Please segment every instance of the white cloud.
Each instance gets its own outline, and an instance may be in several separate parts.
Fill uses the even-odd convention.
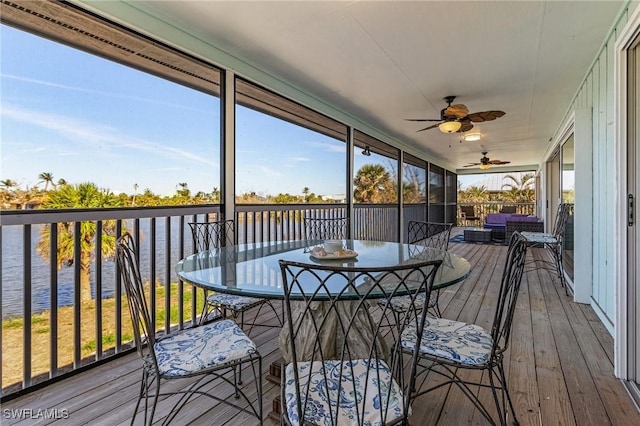
[[[60,89],[103,96],[113,98],[125,99],[161,105],[170,106],[186,110],[198,111],[209,115],[210,111],[194,108],[190,106],[160,101],[155,99],[129,95],[97,90],[88,89],[83,87],[66,85],[53,82],[36,79],[9,74],[0,74],[0,77],[12,80]]]
[[[339,153],[346,153],[346,144],[338,141],[334,142],[322,142],[310,141],[305,144],[316,149],[321,149],[328,152]]]
[[[114,148],[129,148],[140,152],[158,155],[174,161],[179,157],[189,162],[197,162],[216,168],[220,167],[218,162],[203,157],[198,153],[190,152],[186,149],[163,146],[158,145],[157,141],[150,141],[138,138],[134,138],[119,133],[112,127],[51,113],[23,109],[3,104],[0,110],[0,114],[4,117],[11,119],[36,127],[44,128],[56,132],[64,137],[97,149]]]

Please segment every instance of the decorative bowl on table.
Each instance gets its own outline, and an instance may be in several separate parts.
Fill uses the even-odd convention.
[[[357,257],[358,253],[353,250],[346,248],[341,248],[333,252],[328,252],[325,248],[320,246],[315,246],[310,252],[310,256],[315,259],[322,260],[332,260],[351,259]]]

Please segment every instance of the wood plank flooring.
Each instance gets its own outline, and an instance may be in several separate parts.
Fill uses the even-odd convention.
[[[533,270],[525,273],[516,310],[510,346],[505,365],[517,415],[522,425],[640,425],[640,414],[620,381],[613,376],[613,340],[589,306],[574,303],[560,286],[557,277],[545,270]],[[63,424],[121,425],[129,424],[139,389],[140,362],[136,354],[132,354],[2,404],[2,425]],[[445,289],[439,294],[443,317],[474,323],[490,328],[506,252],[505,245],[450,243],[450,250],[468,259],[472,265],[471,275],[462,283]],[[456,387],[445,386],[416,400],[413,405],[412,425],[434,425],[487,424],[485,420]],[[258,421],[204,397],[197,397],[176,417],[175,424],[213,425],[255,425]],[[267,373],[271,363],[279,359],[277,344],[278,328],[255,328],[250,335],[257,343],[263,356],[263,374]],[[69,417],[65,419],[12,419],[10,414],[22,409],[30,410],[35,415],[39,409],[64,409]],[[263,379],[263,406],[265,424],[276,424],[266,417],[280,389],[272,383]],[[538,249],[531,249],[528,256],[538,264],[546,254]],[[158,424],[167,415],[166,404],[160,402],[158,408]],[[273,323],[273,312],[264,312],[261,319]],[[228,392],[227,387],[216,384],[214,392]],[[142,417],[138,417],[136,423],[142,423]]]

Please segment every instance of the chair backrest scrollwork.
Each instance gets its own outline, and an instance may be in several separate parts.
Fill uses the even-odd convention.
[[[346,217],[334,218],[314,218],[308,217],[303,220],[304,224],[305,234],[306,240],[347,239],[348,220]]]
[[[453,224],[416,221],[410,221],[408,225],[407,244],[418,244],[447,251]]]
[[[201,252],[229,245],[233,245],[234,224],[234,220],[224,220],[226,221],[204,222],[196,222],[188,223],[192,231],[193,241],[193,247],[196,252]]]
[[[511,236],[504,268],[499,295],[498,302],[495,313],[492,331],[493,344],[492,357],[498,356],[508,348],[510,333],[518,295],[524,270],[525,260],[527,251],[528,243],[527,239],[522,236],[517,230]]]
[[[145,363],[158,371],[157,361],[154,349],[155,340],[155,329],[153,325],[146,297],[144,285],[140,273],[138,252],[136,244],[133,238],[128,232],[124,234],[116,240],[116,254],[117,264],[120,274],[127,296],[129,309],[133,327],[134,339],[138,354]]]
[[[384,327],[380,319],[386,315],[385,309],[391,309],[390,305],[371,312],[371,300],[406,295],[415,300],[420,293],[429,298],[435,275],[442,261],[417,261],[405,265],[383,268],[364,268],[325,264],[309,264],[280,260],[284,288],[286,324],[280,342],[286,342],[287,348],[283,354],[287,363],[285,372],[287,392],[295,392],[297,405],[285,409],[294,411],[301,425],[316,420],[305,417],[317,411],[310,398],[305,397],[310,388],[321,394],[327,402],[322,414],[325,424],[338,425],[348,418],[352,424],[366,424],[364,416],[373,416],[383,424],[389,423],[393,416],[409,412],[409,390],[414,386],[417,358],[417,353],[413,355],[409,364],[405,353],[403,364],[401,340],[391,335],[400,332]],[[410,311],[400,320],[401,324],[415,326],[421,337],[428,305],[423,303],[422,308]],[[411,374],[407,375],[409,383],[405,383],[402,365],[411,365]]]

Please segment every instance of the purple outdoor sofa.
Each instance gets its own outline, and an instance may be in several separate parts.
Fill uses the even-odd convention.
[[[544,232],[544,222],[540,221],[537,216],[533,215],[517,214],[513,213],[491,213],[487,215],[484,228],[492,230],[492,240],[508,241],[513,232],[519,231]]]

